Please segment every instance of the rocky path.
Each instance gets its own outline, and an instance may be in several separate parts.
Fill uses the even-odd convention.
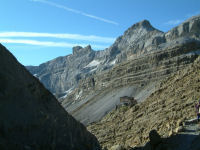
[[[195,142],[198,137],[199,140],[200,130],[200,124],[199,122],[198,124],[196,119],[191,119],[193,120],[186,121],[184,126],[183,128],[183,132],[180,132],[180,135],[182,135],[182,138],[180,138],[182,144],[180,144],[180,147],[179,145],[178,150],[180,149],[181,150],[186,150],[193,149],[191,148],[197,144]],[[200,144],[200,141],[199,142]]]
[[[152,132],[153,130],[149,133],[149,136],[151,136],[150,140],[144,147],[140,147],[128,148],[121,145],[116,145],[110,148],[109,150],[200,150],[200,124],[199,122],[198,124],[196,119],[192,119],[184,122],[182,127],[180,131],[178,133],[171,136],[167,138],[161,138],[157,132],[157,131]]]
[[[197,124],[197,119],[192,119],[187,121],[186,121],[184,126],[184,130],[183,134],[184,134],[199,135],[200,133],[200,122],[198,123]]]
[[[198,124],[196,119],[190,119],[192,120],[188,120],[184,123],[182,131],[175,135],[170,138],[169,139],[168,143],[173,143],[173,147],[172,150],[200,150],[200,124],[199,122]]]

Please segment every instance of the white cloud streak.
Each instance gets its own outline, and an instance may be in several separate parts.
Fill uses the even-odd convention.
[[[164,24],[169,25],[177,25],[181,23],[182,21],[183,23],[183,20],[177,19],[175,20],[170,20]]]
[[[54,47],[62,47],[71,48],[75,46],[79,45],[84,47],[88,45],[87,44],[83,44],[79,43],[76,44],[64,42],[60,42],[44,41],[33,40],[21,39],[14,39],[0,38],[0,43],[13,44],[19,44],[34,45],[39,46]],[[103,49],[107,47],[108,46],[100,45],[92,45],[92,47],[99,49]]]
[[[96,16],[95,16],[91,14],[86,13],[78,10],[67,7],[63,5],[62,5],[52,2],[45,0],[29,0],[33,2],[38,2],[50,5],[58,8],[63,9],[70,12],[82,15],[83,16],[91,18],[97,20],[107,23],[117,25],[118,25],[120,24],[114,21],[103,18]]]
[[[189,17],[195,16],[200,14],[200,11],[196,11],[198,12],[189,13],[184,17],[189,18],[191,18]]]
[[[62,34],[46,33],[29,32],[0,32],[0,37],[40,37],[55,38],[66,39],[79,40],[95,42],[108,43],[113,43],[115,39],[116,38],[104,37],[92,35],[86,36],[88,35],[72,34]]]
[[[177,25],[181,23],[185,20],[191,17],[198,15],[200,15],[200,11],[196,11],[198,12],[189,13],[186,15],[184,15],[186,16],[181,19],[170,20],[167,22],[163,24],[167,25],[174,25],[172,26]]]

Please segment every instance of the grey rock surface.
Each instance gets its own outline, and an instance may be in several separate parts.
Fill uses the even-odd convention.
[[[80,81],[78,87],[63,100],[62,101],[62,105],[77,119],[86,125],[99,120],[107,113],[118,105],[120,97],[125,96],[133,96],[139,101],[145,100],[151,93],[155,91],[161,80],[165,79],[174,73],[184,68],[191,63],[198,57],[200,48],[200,39],[192,33],[184,34],[186,35],[176,37],[176,41],[172,38],[166,38],[166,34],[168,35],[172,34],[176,28],[181,28],[184,24],[184,23],[166,33],[163,33],[153,28],[148,21],[145,20],[134,25],[126,31],[122,37],[118,38],[112,46],[105,51],[112,52],[113,46],[119,51],[121,48],[121,52],[116,57],[118,63],[111,68],[103,72],[99,72],[85,79]],[[143,42],[144,46],[139,48],[132,46],[136,44]],[[199,15],[195,21],[200,22],[200,19]],[[190,25],[191,20],[188,21]],[[129,42],[133,40],[133,43]]]
[[[92,77],[89,77],[79,83],[79,86],[62,101],[63,107],[71,113],[75,118],[79,120],[86,125],[90,123],[95,122],[99,120],[106,114],[113,109],[120,103],[120,97],[124,96],[128,96],[135,97],[139,102],[143,101],[156,90],[159,85],[160,81],[165,79],[173,74],[179,70],[181,70],[193,62],[199,55],[190,52],[198,51],[200,47],[200,43],[190,43],[175,48],[162,51],[155,52],[151,54],[146,55],[140,58],[129,61],[125,63],[120,64],[114,67],[110,70],[101,74],[97,74]]]
[[[136,24],[131,27],[125,32],[123,36],[119,36],[113,45],[106,49],[101,51],[96,51],[92,50],[90,45],[84,48],[77,46],[73,48],[73,54],[66,56],[57,58],[48,62],[42,64],[38,66],[27,66],[27,69],[34,75],[39,78],[40,81],[53,93],[57,94],[58,97],[64,96],[67,91],[76,87],[81,79],[99,72],[110,69],[116,64],[122,62],[126,60],[130,52],[140,55],[144,52],[138,50],[149,47],[153,42],[149,42],[149,38],[153,38],[163,34],[162,32],[157,30],[153,28],[147,20],[145,20]]]
[[[94,59],[95,55],[95,51],[92,50],[90,46],[83,48],[79,46],[73,48],[73,53],[74,54],[63,57],[59,57],[55,59],[40,65],[41,66],[35,67],[37,66],[28,66],[27,69],[41,81],[51,92],[57,94],[57,96],[63,96],[67,90],[72,89],[78,84],[79,80],[85,77],[90,70],[86,66]]]
[[[144,20],[135,24],[125,31],[123,35],[117,38],[115,42],[108,48],[104,50],[98,51],[93,51],[90,45],[84,48],[77,46],[73,48],[73,54],[63,57],[59,57],[55,59],[42,64],[38,66],[27,66],[27,69],[41,81],[45,86],[48,89],[58,97],[58,98],[66,95],[67,91],[71,90],[77,87],[80,80],[92,75],[97,74],[110,69],[114,66],[123,62],[134,59],[143,55],[149,53],[173,47],[196,40],[199,40],[200,36],[200,31],[199,27],[200,21],[200,16],[196,16],[187,20],[178,26],[169,31],[165,33],[156,29],[151,25],[149,21]]]
[[[25,67],[18,63],[15,57],[4,47],[0,44],[0,114],[0,149],[3,150],[56,150],[75,150],[79,149],[84,150],[97,150],[99,146],[98,142],[95,136],[88,132],[84,126],[76,120],[64,110],[53,95],[40,83],[38,79],[32,76],[25,68]]]
[[[27,67],[32,74],[37,74],[37,76],[44,85],[52,92],[57,94],[60,101],[66,110],[86,125],[92,122],[97,121],[108,112],[115,108],[115,107],[119,102],[119,97],[124,96],[132,96],[141,101],[145,100],[156,88],[160,81],[166,78],[177,71],[182,69],[195,60],[200,52],[200,16],[196,16],[187,20],[178,26],[165,33],[154,28],[149,21],[145,20],[135,24],[125,31],[123,35],[117,38],[115,42],[107,49],[100,51],[93,51],[90,46],[84,48],[80,47],[73,48],[73,54],[53,60],[43,64],[38,67]]]

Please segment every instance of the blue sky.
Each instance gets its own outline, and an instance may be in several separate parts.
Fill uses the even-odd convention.
[[[159,0],[93,0],[1,0],[0,5],[0,16],[1,20],[0,31],[0,42],[8,48],[23,65],[38,65],[59,56],[64,56],[72,53],[72,47],[78,45],[85,46],[89,44],[96,50],[101,50],[111,45],[117,37],[123,34],[125,30],[133,24],[137,22],[145,19],[149,20],[154,27],[165,32],[190,17],[194,15],[200,14],[200,0],[167,0],[163,1]]]

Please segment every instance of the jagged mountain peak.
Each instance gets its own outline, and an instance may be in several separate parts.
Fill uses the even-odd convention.
[[[139,22],[134,24],[124,32],[124,34],[116,39],[115,43],[109,48],[110,54],[111,55],[115,55],[120,53],[120,51],[124,51],[125,53],[129,51],[130,53],[128,54],[135,54],[139,53],[142,54],[146,51],[150,51],[155,44],[157,45],[164,42],[165,41],[162,36],[163,36],[164,33],[161,31],[154,28],[148,20],[143,20]],[[117,57],[118,61],[116,62],[121,62],[122,59],[127,59],[127,55],[124,53]],[[157,40],[158,38],[159,40],[159,41]]]
[[[194,16],[185,21],[176,27],[170,30],[166,33],[165,34],[166,40],[169,41],[174,41],[174,39],[178,39],[182,38],[182,41],[190,39],[200,39],[200,15],[196,15],[198,16]]]
[[[129,29],[125,31],[125,34],[131,32],[131,31],[140,30],[142,29],[148,31],[156,30],[151,24],[148,20],[144,19],[146,20],[143,20],[134,24],[129,28],[127,28]]]
[[[149,21],[145,19],[146,20],[143,20],[134,24],[124,32],[124,33],[123,37],[122,35],[120,39],[123,39],[129,42],[134,42],[141,38],[142,37],[147,34],[152,33],[151,35],[154,34],[160,34],[164,33],[154,28]],[[149,36],[148,38],[150,38]]]
[[[133,25],[135,27],[141,27],[149,29],[148,28],[154,29],[150,22],[147,20],[145,19]]]
[[[146,54],[157,51],[183,44],[194,40],[194,38],[199,37],[200,33],[195,31],[200,30],[198,20],[199,16],[189,19],[195,21],[190,21],[188,26],[186,22],[181,24],[176,28],[171,29],[169,34],[161,31],[153,27],[148,20],[143,20],[133,25],[125,31],[123,35],[117,38],[115,42],[108,48],[102,51],[93,51],[90,45],[83,47],[79,46],[73,47],[73,54],[66,56],[57,58],[53,62],[52,60],[37,67],[27,67],[29,71],[33,74],[37,74],[37,76],[47,88],[58,95],[58,97],[62,96],[67,91],[78,86],[80,80],[91,75],[100,73],[111,68],[117,64],[119,64],[128,60],[132,60],[136,58],[141,57]],[[186,27],[190,29],[187,33]]]
[[[198,20],[200,19],[200,14],[193,16],[188,19],[182,23],[186,22]]]
[[[75,46],[72,48],[74,53],[75,50],[75,52],[83,48],[84,47],[79,46]]]
[[[84,48],[80,46],[76,46],[72,48],[73,50],[73,55],[77,55],[80,56],[86,54],[87,54],[93,51],[90,45],[89,45],[85,47]]]

